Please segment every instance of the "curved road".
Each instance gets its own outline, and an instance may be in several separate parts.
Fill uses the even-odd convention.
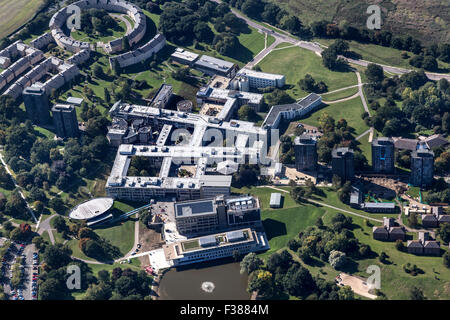
[[[287,42],[300,47],[320,54],[323,50],[319,45],[312,42],[304,41],[300,41],[293,36],[287,32],[283,30],[283,33],[277,32],[279,31],[270,30],[260,24],[255,22],[244,16],[237,11],[233,8],[230,10],[238,17],[246,21],[248,25],[256,29],[261,32],[265,32],[271,35],[277,40],[284,42]],[[409,72],[413,70],[380,64],[377,64],[383,67],[384,71],[396,74],[403,74]],[[426,72],[427,77],[431,80],[439,80],[444,78],[450,81],[450,74],[443,74],[428,72]],[[365,67],[372,62],[365,60],[357,60],[345,57],[341,57],[348,62],[361,66]],[[217,3],[221,3],[221,0],[210,0]],[[273,28],[278,29],[272,26],[270,26]]]

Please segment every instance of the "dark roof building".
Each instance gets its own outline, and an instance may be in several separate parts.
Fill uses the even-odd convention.
[[[395,168],[394,163],[394,157],[395,159],[394,150],[394,143],[392,139],[387,137],[380,137],[372,141],[372,167],[374,172],[393,173]]]
[[[354,153],[352,149],[346,148],[337,148],[332,151],[332,170],[333,174],[338,176],[343,180],[341,181],[352,180],[354,177]]]
[[[295,161],[297,171],[315,171],[317,168],[318,155],[317,154],[317,140],[308,135],[304,134],[295,138],[294,143]]]
[[[32,86],[24,89],[22,94],[28,119],[30,119],[33,124],[49,124],[51,121],[49,109],[50,109],[49,102],[45,89],[42,87]]]
[[[418,146],[416,151],[412,152],[411,157],[411,171],[410,180],[412,185],[421,187],[431,185],[433,180],[434,170],[434,153],[426,147],[427,146],[423,143]]]
[[[79,136],[79,129],[75,106],[71,105],[65,105],[59,104],[53,106],[52,110],[53,118],[53,122],[56,129],[57,136],[62,138],[77,137]]]

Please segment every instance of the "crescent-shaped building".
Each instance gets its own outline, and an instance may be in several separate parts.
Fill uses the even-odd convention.
[[[107,53],[115,53],[121,51],[124,37],[127,37],[130,47],[136,44],[144,37],[147,28],[146,21],[146,17],[142,10],[137,6],[129,2],[121,0],[81,0],[75,2],[68,7],[64,7],[54,14],[50,21],[49,26],[53,37],[58,45],[64,49],[73,52],[78,52],[82,50],[91,48],[91,44],[87,42],[78,41],[67,35],[64,32],[67,22],[74,13],[70,8],[74,6],[78,7],[80,10],[95,9],[102,9],[111,12],[126,14],[134,20],[134,26],[130,32],[123,37],[115,39],[103,45],[104,48]]]

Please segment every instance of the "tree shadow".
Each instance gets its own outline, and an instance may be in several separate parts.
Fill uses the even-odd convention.
[[[246,63],[252,60],[253,58],[253,54],[249,49],[244,46],[239,42],[238,47],[229,54],[227,56],[234,59],[244,63]]]

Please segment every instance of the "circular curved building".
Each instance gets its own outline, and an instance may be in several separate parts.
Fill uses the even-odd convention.
[[[146,17],[142,10],[137,6],[129,2],[121,0],[81,0],[73,3],[69,6],[61,9],[52,16],[49,25],[52,35],[58,45],[64,49],[73,52],[78,52],[82,50],[91,48],[90,43],[86,42],[78,41],[63,33],[67,23],[71,18],[74,13],[74,7],[84,10],[93,8],[102,9],[111,12],[126,14],[134,20],[134,26],[130,32],[123,37],[115,39],[102,45],[107,53],[114,53],[122,50],[122,43],[125,36],[128,40],[131,47],[139,42],[144,37],[147,28],[146,23]]]
[[[89,200],[80,204],[73,208],[69,215],[70,218],[76,220],[86,220],[88,226],[104,221],[112,217],[111,213],[108,214],[108,210],[112,207],[115,199],[107,197],[102,197]]]

